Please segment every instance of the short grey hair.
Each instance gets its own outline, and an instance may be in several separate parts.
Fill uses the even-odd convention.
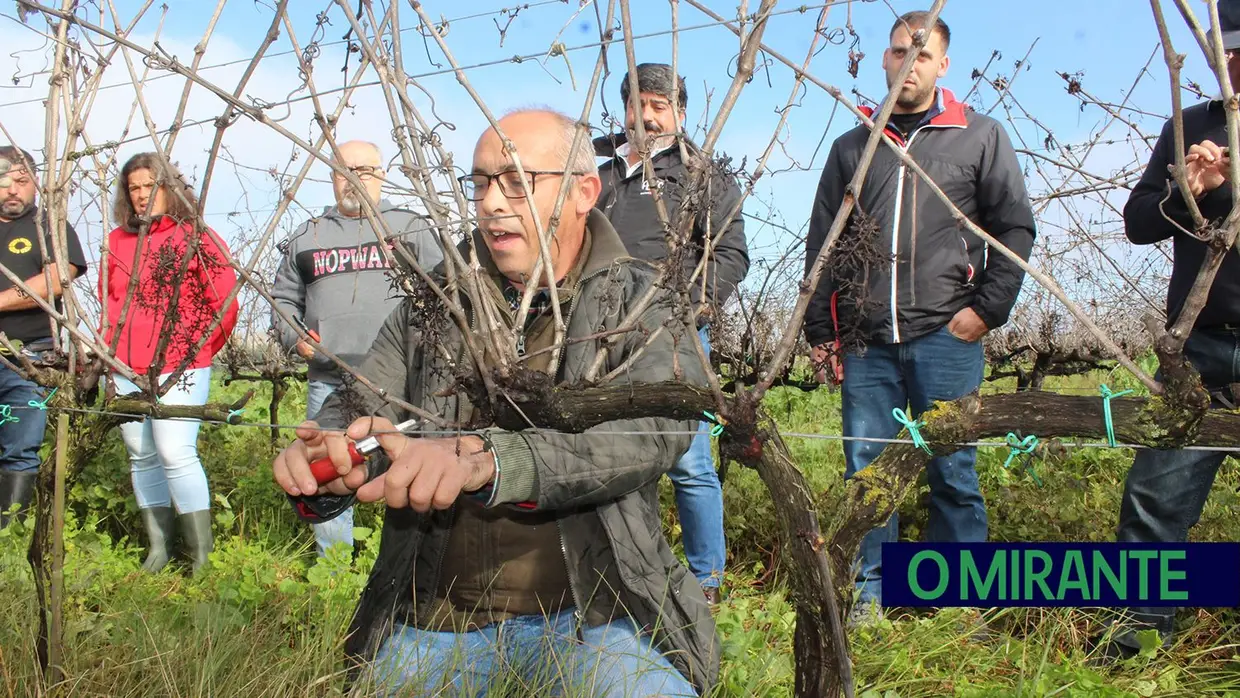
[[[674,74],[670,65],[657,63],[644,63],[636,66],[637,81],[639,93],[644,92],[656,94],[672,100],[674,90],[677,91],[678,111],[683,113],[687,106],[687,92],[684,78]],[[629,102],[630,92],[629,74],[626,73],[620,85],[620,93],[623,104],[627,106]]]
[[[557,154],[560,160],[565,163],[565,171],[589,174],[598,174],[598,168],[592,143],[589,133],[585,129],[581,129],[581,137],[575,152],[573,152],[573,144],[579,130],[576,120],[560,112],[551,112],[561,130],[561,137]]]
[[[547,107],[528,107],[513,110],[506,113],[504,117],[522,114],[544,114],[552,117],[558,129],[559,138],[555,153],[566,171],[589,174],[598,174],[598,168],[592,143],[588,130],[582,130],[581,138],[575,153],[572,152],[574,140],[578,131],[578,123],[576,119],[560,111]]]

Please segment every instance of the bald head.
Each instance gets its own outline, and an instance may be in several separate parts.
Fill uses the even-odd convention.
[[[332,179],[334,192],[340,213],[349,217],[359,217],[363,215],[362,196],[367,197],[375,204],[379,203],[381,188],[385,174],[382,168],[382,157],[378,146],[367,141],[353,140],[338,145],[339,157],[333,161],[343,168],[351,171],[361,180],[364,190],[360,192],[355,190],[353,186],[341,173],[334,171]]]
[[[342,163],[348,166],[367,165],[377,167],[381,166],[381,153],[377,145],[368,141],[352,140],[338,145]]]
[[[573,118],[551,110],[535,109],[514,112],[499,120],[499,127],[513,144],[533,189],[523,191],[512,160],[495,130],[488,128],[479,139],[474,154],[471,180],[480,229],[500,271],[513,282],[525,283],[532,272],[539,251],[535,214],[544,229],[548,229],[563,176],[572,178],[551,247],[555,281],[562,279],[572,267],[581,249],[587,216],[597,200],[601,187],[588,136],[583,134],[575,155],[569,157],[576,127]]]

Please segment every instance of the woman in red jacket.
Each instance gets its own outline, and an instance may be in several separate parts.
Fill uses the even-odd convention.
[[[212,359],[225,343],[235,325],[238,307],[235,299],[225,308],[224,302],[237,282],[225,243],[210,229],[197,224],[197,199],[175,166],[163,164],[156,153],[141,153],[130,158],[121,171],[113,208],[114,218],[120,225],[109,234],[106,268],[99,281],[105,311],[104,332],[118,359],[139,374],[156,375],[162,384],[175,369],[186,368],[179,381],[159,399],[162,404],[203,405],[208,399]],[[195,571],[203,565],[213,547],[207,478],[197,452],[198,420],[148,419],[123,423],[120,429],[130,457],[133,486],[151,547],[142,568],[154,572],[169,562],[177,519]],[[118,374],[111,375],[118,395],[140,391],[138,386]]]

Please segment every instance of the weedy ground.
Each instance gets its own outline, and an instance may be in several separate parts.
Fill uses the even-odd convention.
[[[269,477],[270,433],[261,429],[205,427],[200,444],[213,491],[217,544],[211,571],[195,580],[174,566],[154,576],[140,572],[142,536],[129,482],[125,453],[115,433],[70,492],[67,534],[66,680],[49,690],[41,688],[33,643],[36,626],[35,600],[25,556],[30,531],[21,525],[0,532],[0,696],[340,696],[346,689],[341,646],[354,603],[376,555],[380,511],[375,507],[360,507],[357,558],[338,551],[318,561],[308,528],[298,523]],[[1100,631],[1102,616],[1096,611],[1071,609],[895,610],[883,623],[851,635],[859,695],[869,698],[928,696],[1240,696],[1240,613],[1235,609],[1184,610],[1174,646],[1162,651],[1151,638],[1143,655],[1116,665],[1100,664],[1091,653],[1089,638]],[[792,637],[795,614],[786,596],[776,525],[767,493],[753,472],[732,466],[723,485],[729,546],[728,596],[716,615],[724,656],[718,696],[789,696],[793,688]],[[978,466],[989,509],[992,539],[1003,541],[1111,541],[1123,482],[1132,454],[1120,449],[1068,449],[1064,455],[1030,461],[1038,481],[1020,463],[1005,469],[1006,448],[983,448]],[[770,395],[768,408],[787,432],[840,433],[839,397],[826,391],[781,390]],[[843,461],[840,441],[792,439],[792,449],[826,511],[840,495]],[[1240,475],[1230,462],[1222,470],[1193,540],[1240,540]],[[915,539],[924,521],[923,488],[902,507],[903,535]],[[1052,388],[1088,394],[1109,378],[1115,390],[1130,387],[1114,377],[1094,375],[1058,381]],[[665,526],[674,543],[680,536],[670,488],[664,481]],[[489,692],[497,696],[539,695],[545,691],[511,681]],[[288,395],[281,412],[286,416],[304,410],[304,392]],[[245,417],[257,423],[267,419],[261,389]],[[215,398],[235,398],[246,386],[216,387]]]

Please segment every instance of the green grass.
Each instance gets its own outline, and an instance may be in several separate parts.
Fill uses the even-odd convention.
[[[349,618],[378,546],[377,508],[359,508],[359,555],[355,562],[343,554],[316,561],[309,529],[298,522],[269,478],[271,445],[265,429],[205,427],[200,445],[212,485],[217,536],[212,570],[192,581],[180,567],[153,576],[141,573],[141,535],[123,447],[115,433],[70,493],[67,535],[66,679],[53,696],[345,696],[341,645]],[[1183,611],[1175,645],[1113,667],[1091,666],[1087,639],[1100,630],[1100,616],[1084,609],[1008,609],[986,613],[984,631],[974,611],[948,609],[937,612],[903,613],[851,637],[859,694],[869,698],[924,696],[1240,696],[1240,614],[1235,610]],[[716,616],[725,655],[718,696],[788,696],[793,688],[792,637],[795,614],[785,595],[776,525],[769,497],[754,472],[733,466],[724,487],[730,551],[729,595]],[[995,540],[1111,540],[1122,482],[1132,454],[1122,450],[1077,449],[1033,463],[1043,486],[1018,468],[1004,469],[1005,449],[981,449],[978,466]],[[0,696],[40,696],[34,651],[35,605],[25,554],[29,531],[20,526],[0,531]],[[770,395],[767,406],[787,432],[840,433],[838,394],[782,389]],[[826,512],[840,495],[843,465],[840,441],[789,439],[791,447]],[[1234,540],[1240,536],[1240,478],[1232,465],[1224,465],[1193,539]],[[925,519],[918,502],[924,487],[902,506],[903,535],[915,538]],[[282,406],[282,421],[292,422],[304,403],[304,388],[296,388]],[[665,524],[675,545],[679,537],[670,489],[664,482]],[[1063,387],[1088,391],[1108,376],[1064,380]],[[262,390],[246,414],[247,421],[267,421]],[[233,398],[249,386],[216,386],[216,397]],[[540,695],[540,689],[520,686],[490,695]],[[1131,386],[1112,378],[1116,390]]]

